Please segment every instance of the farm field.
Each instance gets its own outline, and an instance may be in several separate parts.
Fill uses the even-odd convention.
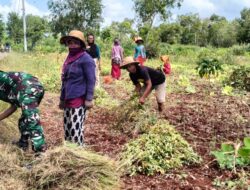
[[[173,52],[170,56],[172,67],[172,73],[167,76],[167,95],[164,113],[158,114],[155,98],[152,94],[143,108],[144,112],[138,111],[136,105],[129,105],[134,88],[127,72],[123,71],[121,80],[114,81],[108,77],[111,67],[110,60],[106,57],[102,58],[101,87],[95,91],[95,106],[87,114],[85,134],[85,141],[87,149],[116,161],[119,165],[121,154],[128,143],[134,141],[148,133],[151,127],[148,123],[146,131],[142,130],[139,137],[133,137],[131,128],[136,124],[145,127],[143,123],[146,119],[158,120],[162,122],[164,126],[171,126],[180,138],[185,140],[193,151],[192,155],[200,158],[194,158],[192,163],[185,162],[179,167],[151,173],[143,171],[131,173],[122,171],[120,175],[119,188],[128,190],[151,189],[160,190],[185,189],[192,189],[196,190],[203,189],[250,189],[250,162],[243,166],[234,166],[228,169],[222,167],[212,152],[220,149],[222,143],[226,142],[235,146],[245,138],[250,136],[250,91],[236,89],[227,84],[228,79],[233,71],[241,66],[249,68],[250,64],[250,56],[248,52],[243,55],[233,55],[229,49],[187,48],[183,47],[179,53]],[[66,55],[65,53],[36,53],[24,54],[12,52],[0,61],[0,70],[9,71],[22,71],[30,73],[38,77],[46,88],[46,93],[41,105],[41,117],[49,149],[53,150],[63,144],[63,130],[62,111],[58,110],[60,85],[60,74],[61,66]],[[200,78],[196,69],[200,56],[217,57],[222,64],[223,71],[209,77]],[[17,119],[19,112],[7,120],[0,122],[0,147],[5,145],[11,148],[10,142],[18,137]],[[161,65],[160,59],[148,59],[146,65],[156,68]],[[8,189],[5,185],[12,184],[11,189],[15,189],[15,185],[0,177],[0,189]],[[8,106],[0,101],[0,112]],[[108,185],[103,189],[111,189]],[[131,109],[131,112],[126,112],[126,109]],[[53,189],[62,189],[58,186]],[[224,162],[233,162],[229,160]]]

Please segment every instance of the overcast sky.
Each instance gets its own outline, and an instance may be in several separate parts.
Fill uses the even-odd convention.
[[[198,13],[202,19],[208,17],[213,13],[217,14],[221,16],[225,16],[228,20],[232,20],[240,17],[240,11],[244,8],[250,8],[250,0],[184,0],[183,4],[182,4],[181,8],[172,10],[173,15],[172,17],[173,19],[177,17],[177,15],[191,13]],[[113,21],[121,21],[125,18],[134,18],[133,4],[132,0],[102,0],[104,6],[103,15],[104,21],[103,26],[108,25]],[[26,0],[26,10],[27,14],[39,15],[40,16],[48,15],[49,13],[47,6],[47,0]],[[0,0],[0,14],[2,14],[6,20],[8,12],[15,11],[21,13],[22,4],[22,0]]]

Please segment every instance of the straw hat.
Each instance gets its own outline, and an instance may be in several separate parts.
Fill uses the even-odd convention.
[[[128,66],[132,64],[137,64],[135,65],[139,64],[139,62],[134,60],[135,59],[131,56],[127,56],[129,57],[125,57],[122,64],[121,64],[120,68],[123,69],[124,69]]]
[[[66,36],[61,37],[60,42],[61,44],[65,44],[66,43],[68,39],[73,38],[80,40],[82,42],[84,43],[82,44],[85,44],[85,40],[84,35],[81,31],[77,30],[71,30],[73,31],[69,31],[71,32]]]
[[[163,55],[160,57],[161,61],[165,62],[169,62],[169,56],[165,55]]]
[[[141,37],[137,37],[135,40],[136,43],[140,41],[144,42],[144,41]]]

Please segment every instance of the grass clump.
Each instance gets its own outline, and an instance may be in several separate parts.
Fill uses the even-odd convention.
[[[158,122],[157,124],[152,127],[149,132],[144,134],[140,136],[135,140],[130,141],[125,147],[121,155],[121,160],[122,166],[127,174],[132,175],[139,173],[148,175],[152,175],[158,173],[163,174],[167,172],[171,169],[179,168],[185,165],[195,164],[201,161],[200,157],[194,152],[192,148],[175,129],[171,126],[162,122]]]

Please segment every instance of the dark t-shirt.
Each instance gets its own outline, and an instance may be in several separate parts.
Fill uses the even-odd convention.
[[[165,76],[162,72],[149,67],[143,66],[137,66],[136,71],[136,73],[131,73],[129,74],[131,79],[132,80],[134,85],[136,85],[141,82],[144,83],[149,80],[151,80],[152,86],[158,85],[163,83],[165,80]]]

